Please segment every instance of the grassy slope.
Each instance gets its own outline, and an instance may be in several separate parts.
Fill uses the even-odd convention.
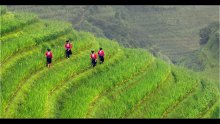
[[[109,38],[116,39],[120,43],[126,46],[137,47],[143,47],[148,48],[152,46],[152,43],[158,47],[164,54],[169,56],[173,60],[178,60],[178,57],[186,54],[194,50],[199,48],[198,42],[199,38],[198,33],[201,28],[213,21],[218,21],[218,6],[46,6],[9,6],[9,9],[15,11],[29,12],[33,12],[38,13],[41,17],[54,19],[67,20],[73,22],[73,26],[79,21],[81,16],[84,15],[83,19],[80,25],[77,26],[77,29],[93,32],[98,36],[101,36]],[[190,46],[187,44],[191,44]],[[95,23],[100,22],[102,23]]]
[[[180,117],[184,118],[199,117],[217,117],[219,92],[213,85],[212,81],[200,77],[193,72],[178,67],[172,66],[161,60],[154,58],[148,51],[140,49],[130,49],[121,47],[116,43],[106,39],[98,38],[89,33],[86,33],[73,31],[68,34],[64,33],[60,38],[56,37],[47,38],[47,40],[56,39],[58,41],[50,42],[43,41],[36,45],[36,50],[30,51],[38,60],[44,62],[43,54],[48,46],[52,47],[55,55],[60,57],[60,61],[55,56],[52,68],[48,69],[42,63],[34,64],[34,71],[32,65],[34,60],[26,59],[29,55],[25,54],[20,58],[16,58],[17,54],[11,54],[15,57],[14,61],[10,62],[11,66],[7,65],[2,73],[4,83],[1,79],[1,112],[1,117],[7,117],[12,118],[16,117],[25,118],[59,117],[64,118],[85,118],[89,117],[108,118],[142,117],[146,118],[159,117]],[[90,65],[89,60],[90,49],[97,49],[101,46],[106,52],[106,59],[105,63],[94,68],[88,67]],[[63,57],[63,39],[72,39],[76,45],[73,52],[75,54],[68,60]],[[10,73],[15,80],[5,77],[16,67],[20,68]],[[19,77],[19,73],[25,77]],[[41,53],[42,57],[39,55],[35,53]],[[26,62],[26,66],[21,65]],[[9,64],[6,60],[5,65]],[[24,70],[20,71],[22,67]],[[18,90],[15,90],[16,86]]]
[[[214,52],[207,52],[207,50],[200,50],[199,39],[199,30],[203,28],[213,21],[219,21],[219,15],[218,6],[45,6],[9,6],[8,9],[13,11],[28,12],[33,12],[39,14],[40,17],[50,19],[66,20],[70,21],[77,30],[82,30],[92,32],[97,36],[106,37],[111,39],[115,39],[121,44],[127,47],[139,47],[148,49],[157,56],[169,62],[171,61],[176,64],[198,71],[205,70],[202,74],[205,76],[212,72],[210,79],[216,82],[219,82],[219,65],[214,68],[207,67],[206,65],[213,64],[213,58],[206,58],[216,53]],[[214,45],[213,47],[218,47],[218,45]]]

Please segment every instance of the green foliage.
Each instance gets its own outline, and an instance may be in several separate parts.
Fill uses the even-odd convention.
[[[1,15],[1,34],[4,35],[6,33],[13,31],[17,29],[22,28],[26,25],[33,23],[38,21],[38,17],[34,14],[30,14],[28,12],[28,14],[26,13],[14,14],[10,12],[7,13],[3,15]]]
[[[145,51],[131,50],[126,50],[125,52],[125,56],[120,58],[119,62],[113,64],[117,64],[113,66],[109,65],[109,67],[105,67],[107,68],[99,73],[98,78],[95,76],[81,80],[80,82],[84,84],[76,87],[71,88],[65,93],[63,97],[59,97],[62,98],[67,98],[62,100],[59,106],[61,106],[63,103],[65,107],[63,109],[59,110],[61,114],[61,115],[56,117],[62,117],[81,118],[86,116],[89,106],[90,101],[97,95],[106,89],[112,86],[112,85],[116,85],[127,78],[131,76],[132,73],[136,72],[146,63],[145,60],[147,58],[149,58],[147,61],[149,64],[150,60],[149,55],[145,54],[142,55],[147,57],[146,58],[142,60],[139,61],[139,63],[134,63],[136,62],[131,60],[135,60],[137,56],[134,55],[138,53],[139,52],[143,52]],[[125,69],[127,73],[124,73]],[[111,69],[109,70],[107,72],[107,69]],[[108,76],[110,75],[115,75],[113,76]],[[130,67],[133,66],[133,68]],[[86,91],[88,92],[83,92]]]
[[[17,74],[12,76],[14,77],[9,78],[7,78],[11,76],[10,72],[4,74],[3,77],[4,84],[1,84],[3,89],[5,89],[3,93],[3,97],[2,101],[4,106],[8,101],[12,92],[16,90],[16,88],[22,84],[22,82],[26,80],[26,78],[29,78],[30,74],[36,73],[40,71],[44,70],[44,74],[46,74],[48,70],[45,69],[45,64],[46,66],[44,54],[46,50],[47,49],[44,49],[44,53],[40,54],[39,53],[45,46],[49,46],[51,49],[54,55],[53,60],[54,62],[52,63],[56,63],[56,61],[60,61],[58,60],[62,58],[64,59],[65,58],[64,53],[65,50],[64,50],[63,46],[65,42],[65,39],[70,38],[73,36],[71,35],[65,37],[56,39],[57,40],[52,42],[56,44],[56,48],[54,47],[53,49],[52,44],[53,43],[46,43],[42,44],[42,47],[39,47],[38,50],[33,53],[28,55],[25,59],[21,59],[20,61],[16,61],[20,64],[17,64],[11,67],[10,70],[12,70]],[[79,49],[85,49],[91,46],[91,42],[89,42],[86,40],[80,40],[80,42],[78,41],[75,42],[77,43]],[[73,54],[76,53],[76,49],[73,49]],[[79,37],[80,36],[84,33],[79,33]],[[60,66],[63,64],[59,64]],[[87,43],[87,44],[85,43],[86,41]],[[56,72],[55,70],[54,74]],[[59,42],[62,41],[64,42]],[[24,73],[27,72],[29,73]]]
[[[206,43],[208,39],[208,34],[206,34],[210,31],[205,29],[202,31],[199,30],[205,27],[203,26],[218,20],[220,19],[215,15],[219,15],[218,7],[204,6],[146,6],[142,5],[122,6],[112,6],[106,5],[104,6],[91,5],[87,6],[16,6],[8,6],[9,10],[21,12],[31,12],[38,13],[40,17],[48,19],[66,20],[71,22],[77,30],[82,30],[92,32],[97,36],[106,37],[115,40],[125,47],[136,47],[148,49],[151,49],[156,46],[160,50],[154,50],[153,53],[162,53],[166,56],[175,64],[180,65],[185,58],[190,54],[190,55],[194,54],[194,51],[200,49],[199,41],[202,43]],[[181,64],[186,67],[198,71],[204,70],[205,66],[199,66],[195,61],[194,56],[189,56],[187,64]],[[200,31],[203,38],[200,40],[199,33]]]
[[[168,116],[168,117],[177,118],[193,118],[198,117],[198,118],[202,117],[211,106],[218,100],[219,100],[219,94],[216,88],[212,86],[212,84],[208,81],[206,81],[201,84],[195,92],[187,98],[181,103],[176,107],[176,109],[171,112]]]
[[[219,107],[217,106],[219,98],[219,89],[214,85],[213,80],[208,80],[195,73],[184,68],[177,67],[160,59],[154,57],[147,51],[142,49],[124,48],[115,41],[103,38],[98,38],[94,35],[88,32],[80,32],[73,30],[70,23],[51,20],[39,20],[34,23],[29,23],[22,27],[16,29],[8,30],[1,39],[1,62],[3,62],[1,69],[1,93],[0,91],[1,103],[0,110],[1,114],[1,118],[100,118],[132,118],[136,117],[147,118],[171,118],[175,117],[186,118],[195,118],[202,117],[219,118],[217,114]],[[128,7],[125,11],[121,11],[124,6],[118,6],[114,7],[108,6],[102,7],[92,6],[80,6],[73,10],[71,6],[59,6],[67,11],[60,10],[57,15],[67,12],[69,16],[79,17],[75,22],[81,22],[75,26],[79,28],[82,26],[101,35],[123,40],[123,45],[134,46],[135,44],[125,39],[131,36],[139,37],[143,42],[147,36],[151,38],[158,35],[159,39],[169,40],[164,38],[169,32],[162,33],[167,27],[158,31],[158,23],[154,17],[155,12],[168,11],[172,14],[176,7],[142,7],[136,6],[133,8]],[[123,31],[137,26],[136,22],[131,25],[125,20],[131,21],[128,12],[130,12],[135,20],[138,16],[133,13],[141,12],[150,16],[149,20],[155,23],[153,28],[149,26],[149,30],[143,30],[139,27],[134,30],[139,33],[143,31],[158,33],[152,36],[148,34],[143,40],[140,36],[146,34],[133,35],[132,31]],[[217,44],[217,38],[219,34],[215,24],[213,23],[207,44],[201,49],[204,54],[200,54],[201,61],[208,60],[214,60],[207,50],[215,52],[216,47],[212,44]],[[102,64],[97,64],[96,68],[91,67],[91,61],[89,57],[91,49],[98,51],[99,47],[103,48],[105,52],[105,62]],[[52,68],[45,67],[45,50],[50,47],[53,53]],[[73,44],[72,55],[70,59],[65,58],[64,42],[69,39]],[[6,12],[2,17],[5,22],[14,20],[23,14]],[[21,24],[15,22],[7,25],[5,29],[9,27],[15,27]],[[155,44],[151,50],[155,52],[160,49]],[[213,61],[209,69],[216,67],[216,61]],[[86,17],[92,11],[98,14],[95,16],[91,15]],[[38,13],[46,10],[39,10],[34,7]],[[144,43],[139,42],[141,46],[146,47]],[[154,54],[167,58],[159,53]],[[102,27],[107,29],[102,33]],[[142,22],[141,27],[147,26]],[[137,18],[137,22],[142,21]],[[203,66],[207,66],[205,61]],[[209,78],[215,74],[209,75]],[[55,6],[52,10],[57,9]],[[154,45],[152,41],[151,45]],[[102,17],[98,19],[95,18]]]
[[[55,39],[57,37],[69,32],[71,29],[71,25],[68,23],[53,21],[50,22],[49,26],[46,27],[46,26],[42,24],[45,24],[43,23],[48,21],[44,21],[25,27],[25,28],[22,36],[15,38],[14,38],[10,41],[6,41],[2,43],[1,50],[5,52],[1,52],[1,61],[4,61],[9,57],[23,49],[31,48],[32,47],[41,43],[41,42]],[[62,24],[62,28],[61,26]]]

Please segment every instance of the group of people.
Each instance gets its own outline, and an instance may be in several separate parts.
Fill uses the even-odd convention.
[[[95,50],[92,50],[90,55],[92,66],[95,67],[97,62],[97,56],[95,52],[93,51]],[[101,65],[104,61],[104,55],[105,55],[103,50],[102,49],[101,47],[98,52],[99,60]]]
[[[71,52],[72,46],[72,45],[69,40],[67,40],[64,46],[65,47],[65,51],[66,57],[68,60],[70,57],[71,54],[72,56],[72,50]],[[45,54],[46,57],[47,67],[50,68],[52,61],[52,56],[53,58],[52,53],[52,51],[48,48]],[[94,50],[92,50],[90,55],[91,61],[92,66],[95,67],[97,63],[97,55]],[[101,65],[104,61],[104,58],[105,54],[103,50],[102,49],[101,47],[98,51],[98,54],[100,63]]]

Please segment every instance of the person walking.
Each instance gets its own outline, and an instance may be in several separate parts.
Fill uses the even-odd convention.
[[[95,67],[97,62],[97,56],[92,49],[90,56],[92,65],[94,67]]]
[[[46,53],[45,54],[47,63],[47,67],[50,68],[52,61],[52,51],[48,48]]]
[[[72,45],[69,40],[67,40],[64,47],[65,47],[66,51],[65,50],[66,54],[66,58],[68,58],[69,60],[71,53],[72,55],[71,47],[72,49]]]
[[[103,50],[102,49],[101,47],[100,50],[98,52],[99,60],[101,65],[104,61],[104,56],[105,54]]]

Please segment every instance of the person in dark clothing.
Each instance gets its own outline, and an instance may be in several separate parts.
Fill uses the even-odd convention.
[[[90,56],[90,57],[92,61],[92,66],[95,67],[97,62],[97,56],[92,49]]]
[[[104,56],[105,54],[103,50],[102,49],[101,47],[100,50],[98,52],[99,60],[101,65],[104,61]]]
[[[47,49],[47,52],[45,54],[47,62],[47,67],[50,68],[52,61],[52,53],[50,49]]]
[[[72,45],[69,40],[67,40],[64,47],[65,47],[66,51],[65,50],[66,54],[66,58],[68,58],[69,60],[71,53],[72,55],[71,47],[72,49]]]

